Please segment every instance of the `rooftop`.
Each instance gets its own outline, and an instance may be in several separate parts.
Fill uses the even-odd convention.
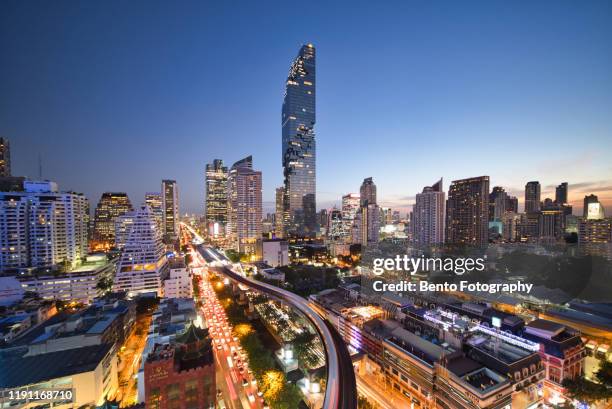
[[[91,346],[41,354],[33,356],[0,358],[0,388],[10,388],[33,384],[71,375],[92,371],[106,355],[112,347],[112,344],[103,344]]]

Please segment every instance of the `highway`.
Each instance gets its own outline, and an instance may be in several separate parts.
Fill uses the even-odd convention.
[[[298,310],[311,321],[323,342],[327,360],[327,383],[323,408],[328,409],[357,409],[357,395],[355,378],[351,359],[345,344],[333,326],[312,309],[304,298],[290,292],[268,284],[250,279],[234,271],[228,266],[232,265],[225,256],[213,249],[204,245],[197,245],[198,250],[204,259],[219,265],[218,271],[235,281],[290,305]]]

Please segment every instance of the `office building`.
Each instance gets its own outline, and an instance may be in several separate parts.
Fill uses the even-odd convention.
[[[507,212],[511,212],[518,213],[518,198],[514,196],[507,195],[506,198],[507,198],[506,203],[506,210]]]
[[[228,214],[227,233],[235,249],[240,252],[250,254],[255,254],[257,249],[257,242],[262,236],[262,175],[260,171],[253,170],[252,155],[234,163],[229,172],[228,181]]]
[[[605,216],[605,210],[602,204],[597,199],[596,201],[590,200],[587,205],[587,211],[586,220],[602,220]]]
[[[170,243],[175,241],[178,239],[179,231],[179,206],[178,187],[175,180],[162,180],[162,196],[163,218],[163,231],[164,239]]]
[[[163,227],[163,201],[162,194],[158,192],[146,192],[145,195],[145,205],[150,208],[159,227],[161,230]]]
[[[568,203],[568,182],[564,182],[562,183],[556,187],[555,194],[555,203],[559,204],[559,205]]]
[[[327,236],[329,240],[336,242],[342,240],[344,236],[344,223],[342,211],[334,208],[329,212],[327,226]]]
[[[4,178],[11,176],[11,165],[10,148],[10,144],[8,139],[0,137],[0,177]]]
[[[350,193],[342,196],[342,207],[343,229],[343,236],[347,242],[351,241],[352,229],[355,219],[360,207],[360,195],[355,193]]]
[[[444,244],[445,217],[445,195],[442,184],[442,179],[431,186],[424,187],[423,192],[416,195],[416,199],[413,211],[413,240],[416,245],[427,246]]]
[[[539,228],[539,237],[547,239],[559,239],[563,237],[565,226],[565,216],[563,210],[550,205],[550,207],[542,209],[539,215],[539,220],[538,224]]]
[[[135,211],[130,211],[116,218],[115,225],[115,248],[122,250],[129,237],[136,213]]]
[[[376,186],[373,181],[372,177],[364,179],[360,188],[360,206],[365,207],[371,204],[377,204],[377,193]]]
[[[113,291],[126,291],[130,296],[142,293],[155,293],[159,296],[163,296],[163,287],[162,283],[168,273],[168,264],[162,239],[162,235],[155,221],[154,216],[149,207],[143,205],[135,213],[130,235],[124,246],[119,262],[113,286]]]
[[[222,159],[215,159],[213,162],[206,165],[205,178],[205,211],[208,234],[212,236],[224,235],[228,216],[228,199],[227,192],[228,168],[224,166]]]
[[[147,357],[144,366],[144,378],[146,408],[171,409],[214,408],[216,399],[215,363],[212,347],[212,342],[208,334],[208,330],[198,328],[192,323],[184,333],[177,336],[173,342],[164,344],[156,344]]]
[[[284,178],[284,209],[285,231],[288,235],[313,237],[316,233],[316,145],[314,128],[316,120],[315,105],[316,93],[315,48],[311,43],[303,46],[291,65],[287,79],[282,109],[282,162]]]
[[[32,267],[44,267],[61,266],[66,270],[76,267],[87,253],[87,239],[88,203],[86,198],[81,194],[69,192],[59,192],[56,184],[52,182],[31,182],[27,181],[23,192],[0,192],[0,271]]]
[[[108,250],[114,245],[115,239],[115,223],[117,218],[128,212],[134,210],[127,194],[122,192],[106,192],[102,194],[95,210],[94,221],[94,229],[92,237],[92,242],[91,246],[93,250]]]
[[[594,195],[595,194],[591,194],[586,196],[585,195],[583,202],[583,216],[584,218],[588,218],[588,214],[589,206],[591,203],[599,203],[598,196]]]
[[[541,187],[539,181],[531,181],[526,184],[525,189],[525,213],[529,213],[536,212],[540,211],[541,201]]]
[[[492,190],[489,196],[489,221],[498,221],[502,219],[503,214],[507,211],[506,206],[508,202],[508,196],[503,187],[495,186]]]
[[[477,177],[453,181],[449,189],[446,209],[447,213],[446,228],[446,242],[450,244],[480,246],[488,244],[488,223],[489,207],[488,203],[489,193],[489,176]]]

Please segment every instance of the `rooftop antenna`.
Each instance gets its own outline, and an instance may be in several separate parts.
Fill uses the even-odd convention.
[[[39,152],[38,159],[38,175],[40,180],[42,180],[42,159],[40,154]]]

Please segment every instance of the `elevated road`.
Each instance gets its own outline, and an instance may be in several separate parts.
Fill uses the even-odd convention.
[[[322,317],[310,307],[305,299],[295,294],[272,285],[248,278],[232,270],[229,261],[222,254],[211,248],[203,245],[198,245],[197,249],[204,259],[219,265],[218,271],[233,280],[255,290],[287,304],[299,310],[314,326],[324,345],[327,361],[327,384],[323,408],[328,409],[357,409],[357,394],[355,377],[351,359],[347,348],[341,337],[331,323]]]

